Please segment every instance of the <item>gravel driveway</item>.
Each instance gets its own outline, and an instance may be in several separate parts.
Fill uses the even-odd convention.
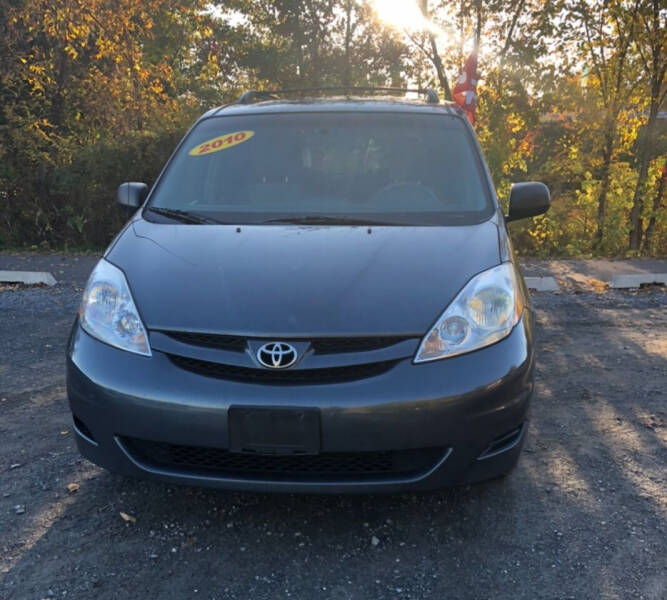
[[[3,600],[52,598],[144,599],[316,599],[644,598],[657,600],[667,598],[667,294],[659,289],[627,293],[536,294],[538,350],[537,383],[529,440],[517,470],[505,480],[422,495],[325,497],[226,493],[123,479],[101,470],[79,457],[74,444],[64,389],[64,346],[83,282],[76,270],[53,289],[0,289],[0,596]]]

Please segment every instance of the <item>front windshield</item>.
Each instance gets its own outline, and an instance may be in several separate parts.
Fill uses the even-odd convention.
[[[404,225],[469,224],[486,219],[492,212],[488,190],[470,134],[455,116],[400,113],[339,113],[291,113],[208,118],[197,125],[182,144],[152,195],[148,212],[165,215],[193,215],[201,222],[244,223],[309,222]]]

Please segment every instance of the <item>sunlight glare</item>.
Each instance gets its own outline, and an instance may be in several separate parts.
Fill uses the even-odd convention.
[[[436,27],[425,18],[418,6],[416,0],[373,0],[372,3],[377,16],[385,24],[395,28],[413,31],[425,30],[439,33]]]

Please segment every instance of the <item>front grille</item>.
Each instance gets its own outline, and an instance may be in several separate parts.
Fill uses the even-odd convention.
[[[371,337],[332,337],[316,338],[309,340],[286,338],[282,341],[293,342],[310,341],[313,350],[317,355],[374,351],[388,347],[411,338],[404,336],[373,336]],[[190,345],[239,352],[244,352],[249,338],[240,336],[172,331],[160,331],[164,334],[176,340]]]
[[[306,369],[294,369],[278,370],[243,367],[206,361],[175,355],[167,354],[170,361],[180,368],[203,375],[227,380],[270,385],[280,384],[289,385],[312,385],[354,381],[373,377],[387,372],[397,364],[397,360],[328,368]]]
[[[395,336],[393,337],[352,337],[338,338],[334,337],[326,338],[319,338],[312,340],[311,344],[315,353],[320,354],[335,354],[342,353],[363,352],[381,349],[401,342],[410,338]]]
[[[186,344],[192,345],[238,352],[244,352],[246,345],[246,338],[239,336],[234,336],[186,332],[163,331],[162,333],[176,340]]]
[[[339,480],[394,476],[404,476],[421,473],[433,467],[443,456],[445,448],[434,448],[373,452],[322,453],[315,455],[266,455],[235,453],[225,449],[178,445],[123,437],[125,448],[141,462],[153,466],[184,471],[215,474],[221,477],[264,478],[313,480],[331,478]]]

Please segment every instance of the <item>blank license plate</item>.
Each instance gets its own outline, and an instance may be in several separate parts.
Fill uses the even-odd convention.
[[[259,407],[239,407],[231,406],[228,413],[230,451],[237,452],[264,454],[317,454],[320,450],[320,419],[319,410],[315,409]]]

